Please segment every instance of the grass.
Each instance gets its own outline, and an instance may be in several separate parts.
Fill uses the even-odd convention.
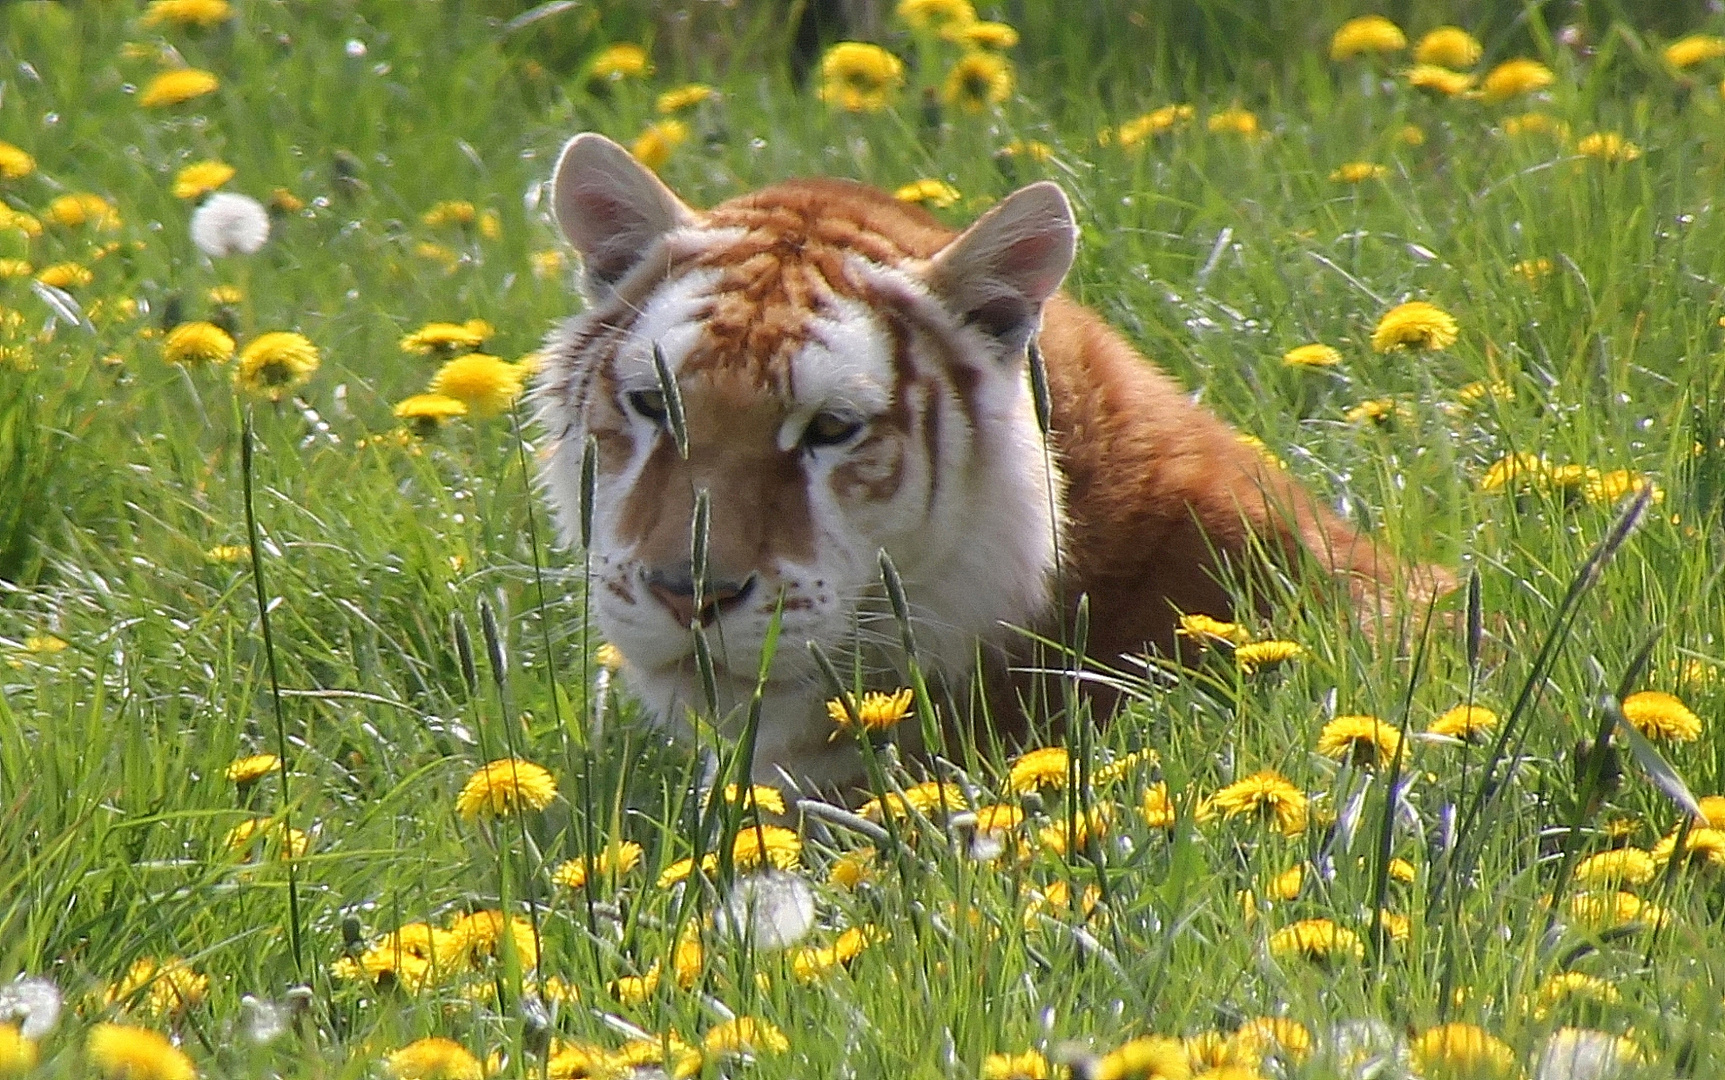
[[[1722,30],[1713,14],[1590,6],[1567,36],[1547,8],[1447,12],[1485,42],[1485,62],[1534,55],[1556,74],[1549,90],[1504,104],[1422,98],[1396,79],[1402,60],[1330,61],[1328,35],[1355,11],[1334,3],[1198,5],[1166,22],[1123,6],[987,5],[1021,32],[1012,99],[977,115],[919,104],[956,53],[886,17],[879,40],[911,64],[898,108],[867,116],[833,111],[792,78],[791,29],[763,4],[646,19],[631,4],[523,14],[510,5],[245,3],[213,30],[141,26],[135,6],[14,3],[0,8],[0,137],[35,156],[35,172],[0,184],[6,206],[45,219],[56,195],[94,191],[118,207],[119,228],[0,229],[0,256],[89,265],[70,320],[22,277],[0,288],[0,972],[52,979],[68,1010],[37,1052],[42,1075],[83,1074],[90,1025],[114,1020],[171,1033],[203,1074],[367,1075],[412,1039],[447,1036],[510,1076],[542,1073],[547,1039],[617,1049],[628,1033],[696,1042],[736,1015],[781,1029],[785,1050],[705,1057],[707,1075],[977,1077],[988,1054],[1031,1050],[1078,1063],[1138,1036],[1228,1034],[1254,1016],[1297,1020],[1316,1046],[1256,1063],[1263,1076],[1369,1075],[1341,1060],[1364,1032],[1392,1064],[1434,1024],[1478,1024],[1530,1073],[1554,1028],[1580,1025],[1635,1039],[1644,1076],[1707,1076],[1724,1061],[1719,864],[1664,864],[1637,892],[1667,918],[1587,921],[1553,888],[1610,896],[1572,873],[1580,856],[1659,843],[1686,820],[1650,777],[1666,766],[1698,796],[1724,791],[1725,389],[1720,61],[1678,73],[1660,55],[1677,35]],[[777,904],[814,903],[816,927],[789,951],[707,922],[733,894],[730,840],[753,816],[700,804],[698,757],[647,732],[585,623],[580,555],[552,546],[521,408],[417,438],[399,432],[392,404],[424,389],[438,361],[402,353],[399,338],[430,320],[489,320],[488,353],[518,359],[575,306],[557,242],[537,189],[565,137],[592,128],[627,142],[653,121],[656,93],[695,79],[718,87],[661,173],[698,206],[795,173],[845,174],[889,187],[932,176],[956,186],[955,225],[1024,181],[1051,176],[1074,197],[1084,234],[1069,289],[1396,550],[1478,575],[1478,638],[1458,597],[1422,635],[1423,611],[1401,612],[1405,633],[1361,634],[1335,606],[1284,602],[1254,634],[1299,641],[1308,659],[1252,676],[1212,649],[1172,679],[1135,678],[1127,714],[1087,739],[1083,776],[1140,749],[1158,755],[1089,790],[1012,797],[999,756],[982,747],[964,799],[1020,801],[1029,817],[1012,852],[980,861],[936,814],[812,826]],[[240,338],[297,329],[322,352],[315,378],[278,402],[235,392],[230,370],[164,364],[161,332],[180,319],[225,318]],[[470,962],[448,958],[419,990],[342,976],[342,965],[397,928],[499,908],[529,921],[527,937]],[[235,166],[229,190],[298,198],[258,255],[209,261],[192,245],[173,174],[205,158]],[[1512,453],[1650,478],[1661,492],[1559,626],[1563,598],[1626,504],[1553,483],[1482,488],[1491,464]],[[1703,721],[1699,739],[1587,757],[1616,691],[1674,691]],[[465,819],[454,802],[476,767],[512,753],[552,771],[558,795],[539,811]],[[1200,812],[1225,785],[1269,768],[1312,798],[1298,835]],[[1373,352],[1368,339],[1385,309],[1415,297],[1455,314],[1461,339],[1443,352]],[[1410,734],[1394,766],[1340,766],[1313,751],[1325,721],[1366,713]],[[1500,749],[1420,738],[1432,718],[1467,700],[1510,718]],[[1312,962],[1272,950],[1278,930],[1322,918],[1359,935],[1362,955]],[[140,109],[135,91],[167,63],[215,72],[218,92],[168,109]],[[642,866],[574,890],[550,884],[554,866],[625,840],[642,845]],[[1106,836],[1063,856],[1036,838],[1097,802],[1114,808]],[[1097,133],[1176,101],[1196,107],[1192,121],[1131,148]],[[873,929],[849,966],[803,981],[795,957],[855,926]],[[592,85],[585,65],[620,40],[649,45],[652,75]],[[675,861],[718,848],[724,886],[657,886]],[[1537,1000],[1564,971],[1602,979],[1611,999]],[[497,232],[422,221],[447,199],[496,214]],[[1581,136],[1618,131],[1642,152],[1615,164],[1577,153]],[[225,778],[235,758],[285,751],[286,767],[242,786]],[[1206,119],[1237,103],[1257,114],[1261,137],[1207,131]],[[1340,349],[1340,366],[1296,371],[1280,355],[1310,341]],[[832,867],[865,845],[878,850],[866,884],[832,885]],[[1153,828],[1135,807],[1162,780],[1177,823]],[[1372,932],[1378,907],[1409,919],[1407,940],[1381,947]],[[176,956],[208,984],[126,976]],[[1348,409],[1383,398],[1403,407],[1388,424],[1349,422]],[[268,843],[234,852],[228,831],[261,816]],[[1505,122],[1533,109],[1563,129],[1510,135]],[[1386,166],[1359,185],[1329,178],[1351,160]],[[304,855],[281,859],[282,823],[305,832]],[[298,1017],[266,1041],[257,1017],[275,1008]],[[1047,145],[1047,157],[1001,154],[1018,139]],[[225,312],[208,297],[218,284],[242,290]]]

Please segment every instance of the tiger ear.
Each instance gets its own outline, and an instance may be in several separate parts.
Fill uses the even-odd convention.
[[[1021,352],[1039,320],[1043,303],[1058,288],[1073,261],[1077,233],[1071,206],[1060,186],[1043,180],[1011,193],[933,256],[928,274],[929,284],[962,319],[1002,343],[1004,356]]]
[[[561,231],[583,258],[585,291],[592,297],[621,281],[662,236],[675,229],[694,224],[698,216],[651,172],[617,143],[595,132],[578,134],[564,146],[552,178],[553,211]]]

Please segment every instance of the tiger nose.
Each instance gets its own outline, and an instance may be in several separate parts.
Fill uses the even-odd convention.
[[[676,567],[655,569],[647,572],[644,579],[649,591],[670,612],[680,625],[688,626],[696,622],[703,626],[709,625],[715,618],[743,603],[756,585],[757,575],[752,573],[741,580],[710,580],[703,582],[698,609],[692,564],[686,563]]]

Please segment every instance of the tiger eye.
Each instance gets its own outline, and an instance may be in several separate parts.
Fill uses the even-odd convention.
[[[802,440],[805,446],[813,447],[838,445],[847,441],[853,437],[861,430],[863,422],[854,418],[830,412],[823,412],[816,415],[807,426]]]
[[[666,419],[667,413],[666,404],[663,392],[659,390],[643,390],[631,392],[625,396],[629,408],[644,418],[655,423],[661,423]]]

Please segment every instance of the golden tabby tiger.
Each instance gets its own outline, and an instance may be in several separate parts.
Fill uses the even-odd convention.
[[[1401,576],[1396,565],[1184,394],[1095,316],[1057,290],[1072,261],[1077,229],[1061,188],[1041,181],[1013,193],[956,236],[925,213],[859,183],[828,179],[783,182],[701,212],[688,206],[615,143],[590,132],[566,144],[552,182],[555,218],[583,259],[587,309],[554,334],[538,395],[551,442],[545,480],[567,537],[578,536],[582,451],[589,435],[597,444],[590,601],[602,632],[625,656],[630,685],[660,720],[677,727],[702,700],[689,625],[705,624],[732,733],[756,684],[760,650],[776,610],[784,633],[765,693],[755,779],[831,791],[857,782],[861,763],[852,739],[835,739],[810,641],[887,689],[903,681],[899,634],[882,594],[879,552],[890,553],[912,606],[920,660],[950,678],[1008,656],[1024,638],[1014,627],[1057,634],[1057,600],[1090,596],[1089,654],[1107,663],[1129,652],[1171,648],[1178,613],[1228,614],[1231,596],[1218,579],[1268,552],[1290,567],[1315,560],[1366,593]],[[710,544],[699,604],[691,553],[691,521],[699,490],[710,493]],[[1046,453],[1027,372],[1027,345],[1039,342],[1052,406]],[[687,459],[673,439],[654,351],[674,378],[686,424]],[[1004,679],[990,679],[995,719],[1021,715]]]

